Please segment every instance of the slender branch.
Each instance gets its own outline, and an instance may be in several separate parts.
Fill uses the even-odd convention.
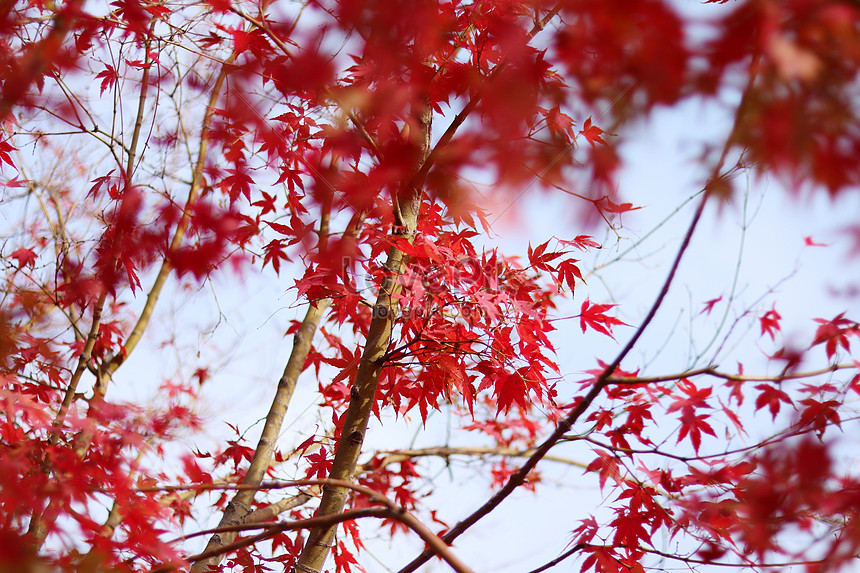
[[[136,151],[138,146],[144,115],[146,100],[148,93],[151,63],[150,50],[151,35],[157,20],[153,19],[150,25],[150,36],[147,37],[144,43],[145,56],[138,104],[138,108],[131,140],[128,151],[127,163],[124,175],[126,186],[130,185],[136,157]]]
[[[222,67],[213,87],[202,123],[196,164],[194,168],[190,187],[183,212],[158,274],[150,290],[137,322],[125,342],[125,353],[116,354],[104,364],[102,370],[107,380],[119,368],[136,347],[148,325],[162,290],[173,267],[169,260],[171,254],[179,249],[189,225],[192,211],[202,185],[204,167],[209,145],[209,135],[218,99],[232,63],[237,56],[234,52]]]
[[[342,522],[365,517],[373,517],[396,520],[410,528],[458,573],[472,573],[471,569],[455,556],[442,540],[405,509],[372,489],[346,481],[333,479],[299,480],[277,484],[281,487],[293,487],[309,485],[317,485],[342,488],[355,491],[368,496],[371,502],[380,503],[385,507],[375,507],[321,515],[304,520],[283,522],[267,527],[263,533],[211,550],[186,558],[188,561],[199,562],[242,548],[247,547],[285,531],[298,529],[321,528],[331,528]],[[254,525],[236,525],[211,531],[233,532],[266,526],[262,524]],[[150,571],[150,573],[166,573],[179,568],[174,565],[166,565]]]
[[[540,573],[557,565],[581,550],[587,546],[581,543],[578,543],[558,557],[545,564],[529,572],[530,573]]]
[[[386,454],[381,463],[374,464],[369,462],[359,467],[363,472],[371,472],[379,467],[419,457],[481,456],[528,457],[534,454],[535,449],[521,450],[503,447],[428,447],[430,448],[383,451],[377,453]],[[547,455],[544,459],[585,469],[588,465],[571,459],[557,456]]]
[[[857,369],[859,364],[851,363],[835,364],[830,366],[812,371],[781,374],[774,376],[767,376],[763,375],[753,376],[740,375],[722,372],[713,367],[706,367],[673,374],[645,377],[611,377],[607,378],[607,384],[629,385],[655,383],[671,381],[701,376],[709,376],[733,381],[746,382],[772,382],[808,378],[847,369]]]

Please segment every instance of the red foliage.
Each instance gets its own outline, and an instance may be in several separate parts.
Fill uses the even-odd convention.
[[[331,547],[337,573],[362,570],[366,517],[383,518],[384,531],[429,537],[411,512],[445,526],[438,553],[521,486],[543,493],[544,457],[563,441],[588,464],[552,454],[554,460],[586,469],[605,495],[594,508],[558,511],[559,519],[579,519],[567,557],[578,557],[580,571],[642,573],[657,561],[769,567],[801,560],[813,571],[834,570],[860,555],[858,477],[839,457],[843,444],[833,436],[857,419],[848,396],[860,390],[856,344],[860,326],[847,312],[821,319],[803,344],[762,352],[768,373],[753,375],[717,368],[745,327],[765,346],[788,334],[789,311],[757,303],[743,309],[736,289],[700,304],[689,319],[720,323],[703,351],[692,333],[688,355],[656,362],[633,351],[666,298],[705,206],[731,197],[731,176],[745,169],[776,175],[792,190],[842,197],[860,184],[860,110],[856,92],[860,63],[860,4],[846,0],[707,0],[695,16],[669,0],[542,1],[316,0],[299,9],[287,3],[210,0],[206,10],[193,3],[125,0],[97,7],[73,1],[6,2],[0,10],[0,157],[4,209],[2,305],[0,315],[0,570],[147,571],[291,568],[321,547]],[[605,244],[641,213],[617,178],[626,158],[624,144],[655,108],[683,103],[729,108],[734,115],[724,138],[704,146],[700,206],[651,308],[619,304],[600,290],[601,269],[623,260],[640,242],[611,260],[592,257]],[[280,303],[263,288],[274,283],[308,313],[285,329],[293,344],[271,406],[229,426],[234,433],[205,451],[188,446],[188,434],[203,429],[207,400],[228,394],[223,384],[257,381],[261,373],[230,371],[239,347],[219,337],[239,322],[223,310],[268,297],[267,320],[280,320]],[[567,223],[578,228],[600,219],[601,228],[538,241],[518,254],[494,245],[498,219],[510,208],[527,217],[519,198],[533,186],[565,192],[582,207]],[[490,500],[450,529],[430,506],[438,464],[478,467]],[[446,418],[445,446],[370,448],[363,440],[381,424],[430,437],[439,419]],[[287,407],[298,385],[315,393],[317,429],[286,431]],[[214,517],[224,525],[203,556],[191,554],[194,528]],[[601,344],[615,344],[616,326],[629,326],[630,338],[611,361],[595,357]],[[578,384],[563,383],[569,358],[599,364]],[[345,537],[326,541],[319,525],[343,507]],[[250,284],[243,300],[219,301],[221,283]],[[205,318],[181,311],[210,294],[213,301]],[[580,330],[559,335],[561,321],[577,318]],[[669,374],[649,375],[664,363],[678,366]],[[157,352],[135,363],[146,342]],[[829,247],[805,236],[805,246]]]

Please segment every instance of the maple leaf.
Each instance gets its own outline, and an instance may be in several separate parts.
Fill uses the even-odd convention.
[[[132,60],[126,59],[125,64],[133,68],[141,70],[146,70],[151,68],[153,62],[148,62],[141,60]]]
[[[706,421],[710,416],[709,414],[697,415],[694,408],[685,406],[679,419],[682,423],[676,443],[680,443],[683,438],[688,435],[693,445],[695,451],[698,452],[701,442],[701,434],[704,433],[716,437],[714,430]]]
[[[547,127],[549,128],[551,135],[560,137],[566,140],[573,136],[573,130],[574,122],[568,115],[560,111],[559,105],[549,110],[545,110],[539,107],[539,110],[545,117]]]
[[[250,204],[253,206],[257,206],[261,207],[260,215],[262,216],[268,213],[276,210],[275,201],[277,197],[270,195],[264,191],[262,191],[263,199],[259,200]]]
[[[158,18],[163,18],[171,13],[171,9],[163,5],[151,4],[145,5],[144,9],[152,15]]]
[[[782,316],[775,310],[775,305],[759,319],[761,324],[761,334],[767,333],[772,338],[770,339],[775,340],[775,333],[781,330],[779,322]]]
[[[605,140],[603,140],[602,135],[607,132],[592,124],[592,120],[590,116],[585,121],[583,125],[583,130],[580,131],[580,134],[585,136],[589,143],[594,147],[597,143],[606,144]]]
[[[222,190],[227,192],[230,198],[230,202],[232,203],[238,200],[239,196],[243,196],[250,201],[250,195],[251,185],[254,184],[254,180],[246,170],[242,169],[228,169],[229,175],[222,180],[219,186]]]
[[[722,300],[722,295],[718,297],[709,300],[704,303],[704,309],[698,314],[710,314],[716,304]]]
[[[108,64],[105,64],[105,70],[96,75],[96,79],[101,79],[100,94],[101,96],[107,89],[112,88],[118,78],[118,75],[114,67]]]
[[[591,237],[587,235],[578,235],[572,241],[562,240],[558,240],[562,245],[571,246],[583,251],[589,248],[601,249],[603,247]]]
[[[599,479],[601,491],[606,483],[607,479],[611,478],[616,484],[622,483],[619,460],[605,451],[597,451],[598,457],[589,464],[586,468],[585,472],[599,472]]]
[[[772,419],[775,420],[776,416],[780,411],[781,403],[792,405],[792,401],[789,396],[785,392],[774,386],[767,384],[760,384],[755,387],[761,392],[756,400],[756,411],[767,405],[772,415]]]
[[[199,385],[201,386],[210,378],[211,374],[208,368],[198,368],[194,371],[193,375],[197,380]]]
[[[234,470],[237,470],[240,463],[244,460],[249,462],[252,461],[254,454],[254,449],[247,446],[241,445],[238,441],[230,440],[228,442],[229,447],[225,449],[219,457],[221,461],[231,460],[234,465]]]
[[[11,157],[11,153],[18,150],[7,141],[0,141],[0,163],[6,163],[15,169],[15,165]]]
[[[806,407],[801,412],[799,423],[800,427],[812,426],[821,439],[828,425],[833,424],[841,428],[841,418],[837,410],[842,404],[836,400],[818,401],[812,398],[806,398],[799,403]]]
[[[270,263],[276,273],[279,274],[281,260],[291,261],[284,251],[284,245],[282,240],[276,239],[269,242],[264,248],[265,254],[264,256],[263,267],[268,263]]]
[[[621,325],[628,326],[623,321],[613,317],[608,316],[604,313],[618,305],[612,304],[592,304],[589,299],[586,299],[581,306],[580,319],[580,323],[583,333],[589,328],[593,329],[614,339],[612,331],[613,326]]]
[[[597,200],[593,203],[602,211],[605,211],[611,213],[619,213],[619,214],[635,210],[641,209],[641,207],[634,207],[632,203],[625,203],[617,204],[610,200],[608,196],[605,196]]]
[[[667,413],[672,413],[683,408],[712,408],[707,403],[707,399],[712,393],[713,389],[709,387],[700,389],[690,380],[683,378],[677,382],[677,387],[681,389],[686,396],[675,399],[667,410]]]
[[[560,286],[565,281],[568,285],[572,292],[575,287],[575,283],[576,279],[584,283],[584,279],[580,270],[576,264],[579,261],[575,259],[567,259],[558,265],[558,272],[556,280]]]
[[[112,182],[116,182],[120,180],[113,176],[116,170],[112,170],[106,175],[96,178],[92,180],[93,186],[89,189],[88,194],[89,197],[97,197],[99,191],[103,186],[108,185]]]
[[[282,224],[269,221],[264,221],[273,229],[279,233],[284,235],[293,236],[296,234],[290,226]]]
[[[306,471],[306,476],[309,478],[326,478],[331,468],[334,458],[330,458],[328,452],[325,448],[321,448],[315,452],[305,455],[303,458],[309,465]]]
[[[747,433],[739,416],[733,410],[728,407],[720,400],[719,401],[722,411],[732,423],[735,428],[740,434],[747,435]],[[743,401],[740,399],[739,404]]]
[[[11,179],[1,182],[0,183],[3,187],[12,188],[18,188],[23,187],[30,182],[27,180],[21,180],[16,176]]]
[[[831,320],[821,319],[814,319],[819,325],[816,331],[812,346],[814,346],[824,343],[827,356],[829,360],[835,355],[838,345],[847,351],[850,351],[850,336],[856,337],[860,337],[860,324],[844,317],[845,313],[841,313]]]
[[[804,243],[806,246],[815,247],[825,247],[830,246],[827,244],[815,242],[811,236],[807,236],[805,237],[804,238]]]
[[[19,269],[27,266],[34,267],[37,256],[36,253],[29,249],[21,247],[13,252],[8,256],[17,260]]]
[[[361,571],[365,570],[360,567],[356,558],[346,547],[343,542],[338,542],[337,550],[334,554],[335,568],[336,573],[351,573],[354,566]]]
[[[183,469],[186,476],[190,479],[192,483],[199,484],[210,484],[214,481],[210,473],[204,472],[191,454],[187,454],[182,457]]]

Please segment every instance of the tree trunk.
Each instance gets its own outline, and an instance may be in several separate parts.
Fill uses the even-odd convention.
[[[388,349],[396,311],[396,296],[401,290],[400,276],[404,254],[392,246],[385,265],[386,271],[375,305],[366,343],[353,387],[340,438],[337,443],[330,478],[338,480],[351,481],[356,471],[378,384],[379,376],[384,364],[382,358]],[[394,233],[412,241],[414,237],[423,194],[420,182],[413,179],[404,185],[394,199],[395,223]],[[336,526],[312,529],[295,568],[302,573],[317,573],[321,571],[333,543]],[[418,151],[416,173],[429,155],[432,113],[426,104],[413,115],[418,129],[416,140]],[[349,492],[344,488],[325,486],[317,515],[322,516],[341,512],[345,506]]]

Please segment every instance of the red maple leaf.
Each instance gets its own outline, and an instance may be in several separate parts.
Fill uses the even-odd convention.
[[[612,327],[618,325],[627,325],[622,321],[604,313],[617,305],[611,304],[592,304],[588,298],[581,306],[580,323],[583,332],[586,332],[587,328],[593,329],[614,339],[612,331]]]
[[[265,254],[263,264],[264,268],[267,263],[271,263],[272,266],[275,272],[279,274],[281,260],[289,261],[290,259],[284,251],[283,241],[277,239],[269,242],[264,248]]]
[[[25,266],[33,267],[35,265],[36,255],[32,250],[21,247],[8,256],[17,260],[19,269]]]
[[[849,336],[860,337],[860,324],[844,317],[845,313],[841,313],[831,320],[819,319],[814,320],[820,325],[816,331],[812,346],[824,343],[826,352],[828,359],[832,358],[836,352],[838,345],[847,351],[850,350]]]
[[[551,134],[557,136],[561,137],[567,140],[567,136],[573,136],[573,128],[574,122],[568,115],[560,111],[559,105],[549,110],[540,109],[545,118],[547,127],[549,128]]]
[[[686,396],[675,399],[667,410],[668,414],[684,408],[710,408],[706,401],[712,393],[712,388],[708,387],[699,389],[693,382],[685,378],[677,381],[677,387],[681,389]]]
[[[622,481],[620,475],[619,462],[617,458],[606,452],[598,451],[598,457],[587,466],[586,472],[599,472],[599,480],[601,490],[605,486],[607,479],[611,478],[614,482],[619,483]]]
[[[756,411],[767,405],[774,421],[781,408],[781,402],[792,406],[792,402],[788,394],[776,387],[769,384],[760,384],[755,387],[761,392],[756,401]]]
[[[709,300],[704,303],[704,307],[700,314],[710,314],[716,304],[722,300],[722,295],[718,297]]]
[[[276,199],[276,196],[270,195],[264,191],[262,191],[263,199],[259,200],[250,204],[253,206],[257,206],[261,207],[260,216],[265,215],[270,212],[274,212],[276,209],[275,203]]]
[[[807,236],[805,237],[804,238],[804,243],[806,246],[817,247],[825,247],[829,246],[828,244],[820,243],[815,242],[811,236]]]
[[[113,87],[118,77],[117,72],[114,67],[108,64],[105,64],[105,70],[96,75],[96,79],[101,79],[100,94],[101,96],[108,89]]]
[[[822,436],[828,425],[833,424],[841,428],[841,418],[837,410],[842,404],[836,400],[818,401],[810,397],[799,402],[806,407],[801,411],[801,415],[799,423],[800,427],[812,426],[820,438]]]
[[[571,241],[563,240],[559,240],[559,243],[566,246],[571,246],[583,251],[589,248],[601,249],[603,247],[590,236],[586,235],[579,235]]]
[[[701,442],[701,434],[704,433],[716,437],[714,430],[706,421],[710,416],[709,414],[697,415],[693,407],[685,407],[679,419],[682,424],[676,443],[680,443],[683,438],[689,435],[695,451],[698,452]]]
[[[592,124],[591,116],[584,121],[583,130],[580,131],[580,134],[584,135],[590,144],[594,147],[597,143],[606,144],[605,140],[600,136],[606,132],[600,128]]]
[[[619,204],[615,203],[606,196],[594,201],[594,203],[601,211],[605,211],[611,213],[624,213],[629,211],[641,209],[641,207],[634,207],[633,204],[628,202]]]
[[[761,333],[770,335],[771,339],[775,341],[775,333],[781,330],[779,322],[782,316],[775,310],[775,305],[760,318],[761,328]]]

